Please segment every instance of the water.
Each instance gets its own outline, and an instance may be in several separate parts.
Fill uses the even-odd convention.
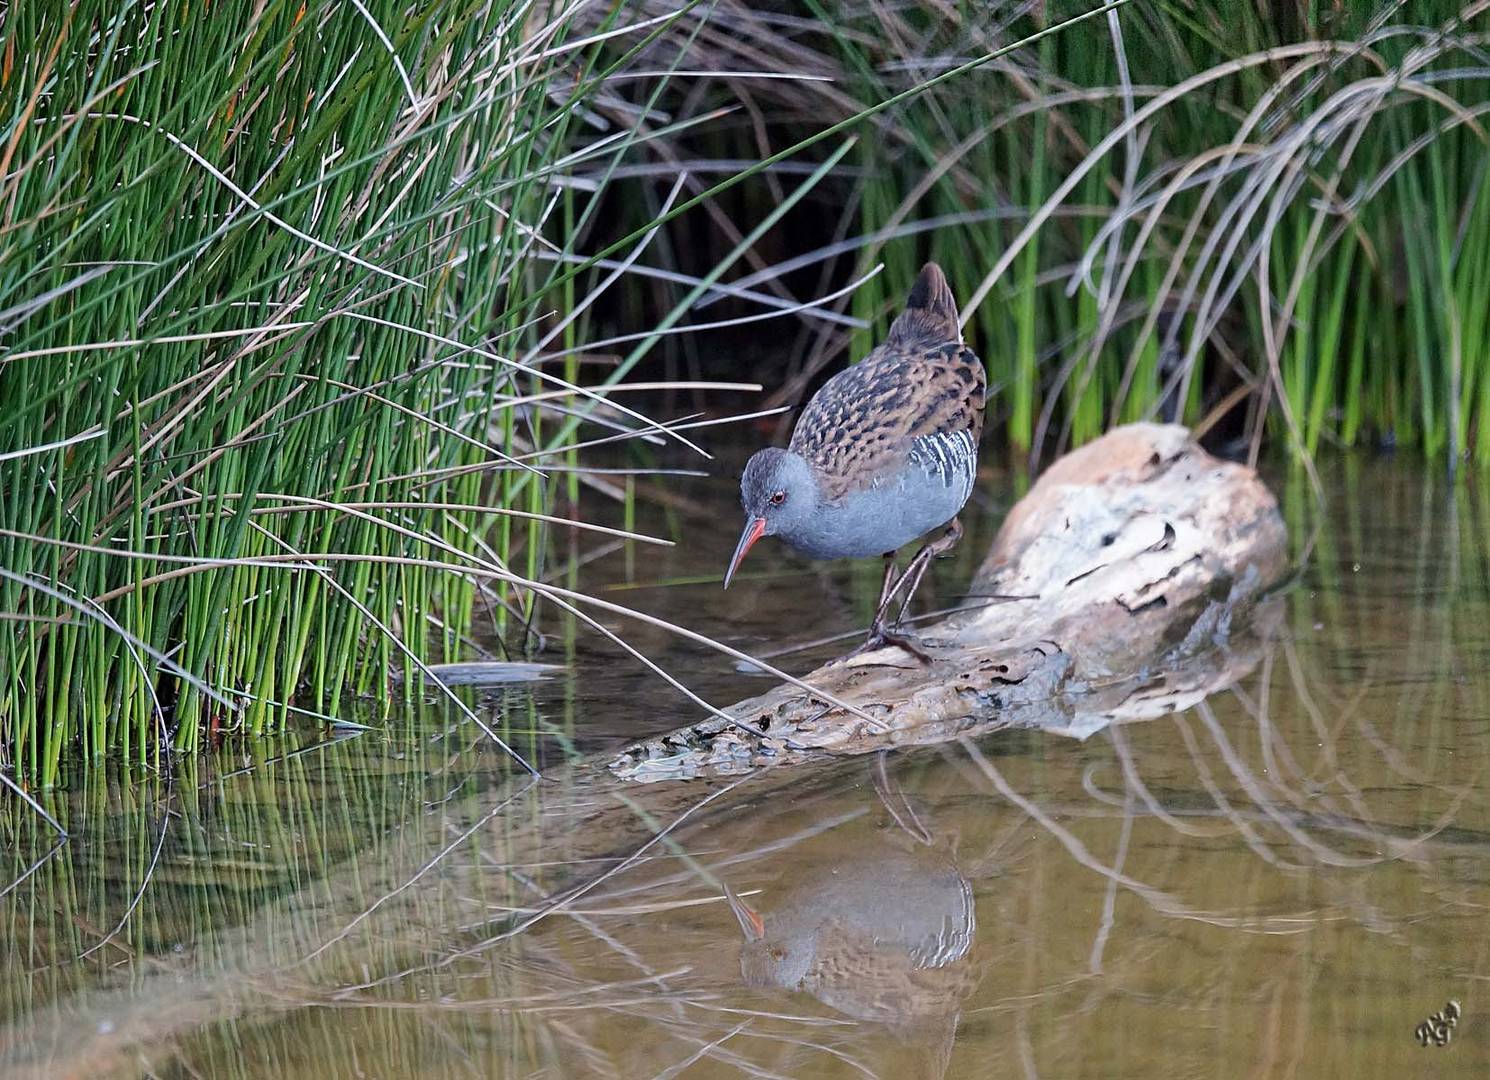
[[[792,772],[620,790],[562,765],[567,747],[595,753],[700,715],[610,641],[560,633],[543,659],[568,664],[540,681],[461,691],[551,778],[526,786],[475,727],[438,704],[401,714],[391,728],[324,743],[310,733],[185,763],[176,778],[87,776],[46,804],[73,835],[58,848],[41,818],[10,801],[4,808],[4,882],[32,870],[0,898],[0,1075],[248,1077],[475,1076],[530,1077],[1370,1077],[1490,1075],[1490,839],[1484,780],[1490,753],[1490,497],[1415,464],[1355,458],[1326,470],[1327,506],[1316,510],[1299,481],[1273,477],[1306,567],[1258,668],[1196,710],[1075,740],[1029,732]],[[833,635],[866,621],[878,567],[808,567],[760,544],[739,590],[716,587],[737,523],[726,484],[689,486],[682,548],[605,550],[605,539],[580,539],[587,588],[754,650]],[[626,640],[712,702],[726,704],[768,685],[697,644],[625,623]],[[957,598],[1007,504],[985,493],[958,558],[936,568],[939,601]],[[1463,1010],[1447,1046],[1420,1046],[1413,1029],[1454,998]],[[834,650],[824,647],[778,661],[802,672]],[[720,895],[725,883],[741,897],[740,917]]]

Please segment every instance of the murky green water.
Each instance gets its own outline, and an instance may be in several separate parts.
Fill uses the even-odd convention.
[[[1352,460],[1326,470],[1329,506],[1317,512],[1302,487],[1276,477],[1299,550],[1315,537],[1301,584],[1285,597],[1284,630],[1241,684],[1182,715],[1110,729],[1083,742],[1027,732],[794,773],[615,790],[561,764],[567,746],[592,751],[687,722],[699,713],[613,644],[587,633],[549,650],[570,672],[469,697],[550,779],[522,784],[476,728],[441,706],[401,714],[391,729],[330,742],[274,742],[184,765],[176,779],[89,777],[47,804],[73,835],[59,848],[37,815],[7,802],[0,882],[26,875],[0,898],[0,1072],[37,1076],[302,1077],[1369,1077],[1490,1076],[1490,494],[1407,462]],[[586,587],[754,650],[841,633],[866,620],[878,568],[810,567],[761,544],[741,588],[721,596],[716,579],[735,537],[728,483],[694,483],[699,511],[677,510],[688,546],[662,552],[581,539]],[[766,685],[702,647],[626,623],[626,640],[713,702],[727,704]],[[986,499],[956,560],[936,568],[939,600],[955,601],[1004,508]],[[1452,998],[1463,1009],[1447,1046],[1420,1046],[1413,1029]],[[764,937],[752,942],[719,891],[725,882],[760,916]],[[832,648],[781,658],[803,672]]]

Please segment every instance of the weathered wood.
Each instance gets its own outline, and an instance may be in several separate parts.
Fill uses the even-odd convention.
[[[1275,607],[1257,604],[1285,570],[1285,533],[1275,500],[1254,470],[1206,454],[1179,426],[1137,424],[1123,427],[1057,461],[1010,513],[975,581],[972,593],[1022,598],[957,613],[923,632],[928,665],[893,647],[830,663],[805,678],[809,684],[880,719],[880,729],[794,686],[782,686],[727,709],[729,719],[715,718],[630,746],[611,761],[612,772],[627,779],[649,781],[716,772],[735,772],[824,752],[863,753],[891,746],[935,742],[1005,726],[1031,726],[1083,735],[1116,718],[1158,715],[1227,682],[1251,666],[1255,633],[1276,617]]]

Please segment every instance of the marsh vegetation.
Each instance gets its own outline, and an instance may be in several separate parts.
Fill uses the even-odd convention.
[[[0,11],[0,798],[4,1069],[285,1076],[466,1070],[474,1075],[902,1075],[913,1061],[959,1076],[974,1063],[1070,1076],[1204,1072],[1218,1060],[1310,1074],[1399,1075],[1436,1053],[1484,1065],[1475,992],[1488,970],[1468,928],[1485,907],[1486,643],[1490,338],[1490,1],[1112,0],[983,3],[453,0],[225,5],[31,1]],[[1241,678],[1182,714],[1076,741],[1013,734],[829,767],[760,801],[741,777],[683,785],[664,807],[585,780],[586,756],[681,726],[826,659],[869,618],[878,567],[761,561],[722,599],[738,467],[827,375],[878,339],[925,258],[946,266],[992,389],[983,463],[959,559],[936,569],[921,612],[960,604],[1008,506],[1055,457],[1128,420],[1179,420],[1219,453],[1259,464],[1283,503],[1294,565],[1276,628]],[[764,973],[744,987],[725,885],[767,914],[803,907],[827,865],[950,859],[980,929],[943,986],[898,1021],[846,997],[791,995]],[[1417,1047],[1411,1028],[1453,996],[1465,1009],[1451,1047]]]

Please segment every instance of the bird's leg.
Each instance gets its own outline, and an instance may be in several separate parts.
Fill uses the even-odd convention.
[[[884,564],[884,572],[880,594],[876,603],[877,619],[886,610],[895,591],[894,587],[896,583],[894,558],[896,552],[890,551],[883,554]]]
[[[893,559],[895,552],[887,552],[885,556],[885,572],[875,614],[866,640],[846,655],[850,657],[887,645],[897,645],[925,663],[930,663],[930,658],[912,642],[904,636],[892,631],[885,623],[885,616],[902,586],[906,583],[909,570],[896,577]]]
[[[876,605],[876,612],[871,626],[880,626],[895,596],[906,579],[904,573],[897,577],[895,573],[894,552],[886,552],[883,557],[885,561],[885,570],[880,593]]]
[[[909,564],[895,591],[899,592],[902,584],[909,580],[909,587],[905,590],[899,611],[892,625],[899,626],[906,616],[911,600],[920,585],[926,571],[933,559],[945,555],[961,538],[964,533],[959,519],[954,518],[943,536],[924,545]]]
[[[922,845],[930,846],[936,841],[929,829],[922,823],[900,785],[890,777],[886,765],[887,750],[879,750],[872,774],[875,789],[888,813],[898,826]]]
[[[931,657],[907,637],[895,631],[903,620],[911,600],[932,560],[947,553],[961,538],[963,531],[959,520],[954,518],[943,536],[923,546],[892,585],[893,570],[892,553],[886,553],[886,572],[876,613],[867,640],[847,655],[852,656],[887,644],[898,646],[925,663],[930,663]],[[899,611],[893,623],[887,624],[885,617],[896,596],[904,591]]]
[[[888,645],[895,645],[909,653],[923,663],[930,664],[931,657],[906,636],[896,632],[886,626],[880,612],[871,625],[869,634],[865,641],[849,652],[845,658],[850,657]]]

